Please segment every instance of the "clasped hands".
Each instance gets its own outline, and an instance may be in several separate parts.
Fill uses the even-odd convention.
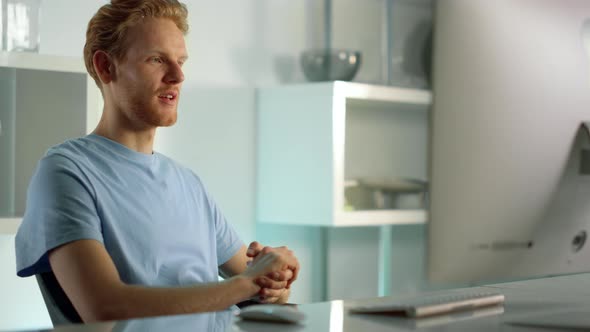
[[[300,268],[299,263],[293,252],[286,247],[264,247],[256,241],[249,244],[247,251],[247,255],[250,259],[245,274],[250,275],[254,281],[260,288],[257,300],[263,303],[283,303],[287,302],[290,292],[290,286],[297,278]]]

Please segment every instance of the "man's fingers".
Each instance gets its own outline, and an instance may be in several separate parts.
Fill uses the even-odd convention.
[[[299,273],[300,267],[299,263],[297,259],[292,251],[286,247],[274,248],[264,247],[262,251],[261,255],[268,255],[266,254],[276,255],[276,257],[283,265],[278,271],[276,270],[269,274],[270,278],[274,280],[281,280],[279,281],[287,280],[286,289],[290,288],[290,286],[297,278]]]
[[[277,301],[280,297],[284,291],[284,289],[274,289],[264,288],[260,290],[259,294],[259,298],[261,302],[266,303],[273,303]]]
[[[281,280],[286,280],[286,281],[290,280],[294,277],[294,273],[293,270],[289,269],[288,269],[284,271],[283,272],[283,279]]]
[[[286,288],[289,289],[291,284],[297,279],[299,273],[300,267],[298,263],[296,263],[298,264],[291,269],[291,268],[288,270],[292,271],[292,278],[291,278],[288,280]]]
[[[268,274],[267,277],[275,281],[286,281],[290,280],[293,276],[294,275],[292,270],[288,269],[285,269],[287,270],[273,272]]]
[[[273,304],[277,303],[280,299],[280,297],[265,297],[261,296],[260,298],[259,296],[259,302],[262,304]]]
[[[256,280],[256,284],[262,288],[275,289],[284,289],[287,285],[287,281],[276,281],[271,279],[267,277],[261,277]]]
[[[258,255],[262,249],[263,247],[261,244],[256,241],[253,242],[252,241],[248,247],[246,255],[249,257],[254,257]]]

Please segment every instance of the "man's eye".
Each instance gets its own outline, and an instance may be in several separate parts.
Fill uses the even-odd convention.
[[[156,63],[163,63],[163,60],[159,57],[152,57],[150,60],[151,62]]]

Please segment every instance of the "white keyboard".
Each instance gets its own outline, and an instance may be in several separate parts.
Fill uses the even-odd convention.
[[[505,299],[504,295],[492,292],[470,291],[453,291],[433,294],[425,294],[411,298],[399,299],[392,298],[384,299],[380,299],[356,305],[349,308],[350,312],[355,313],[392,313],[403,314],[412,317],[422,317],[448,313],[457,311],[470,310],[483,307],[502,304]]]

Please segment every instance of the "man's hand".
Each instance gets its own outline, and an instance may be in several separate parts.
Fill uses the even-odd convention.
[[[277,279],[273,279],[266,277],[260,277],[256,282],[257,285],[261,287],[261,289],[258,294],[259,295],[258,300],[262,303],[285,303],[288,301],[290,293],[290,289],[287,289],[286,286],[287,281],[276,281],[281,277],[274,277]],[[292,270],[287,270],[284,278],[289,278],[292,274]]]
[[[248,247],[246,255],[253,260],[248,262],[248,271],[258,265],[267,265],[270,260],[278,260],[283,262],[281,268],[269,272],[259,277],[254,281],[261,287],[259,294],[260,301],[264,303],[283,303],[287,302],[290,292],[290,286],[296,279],[300,268],[299,263],[292,251],[285,247],[272,248],[263,246],[257,242],[252,242]]]

